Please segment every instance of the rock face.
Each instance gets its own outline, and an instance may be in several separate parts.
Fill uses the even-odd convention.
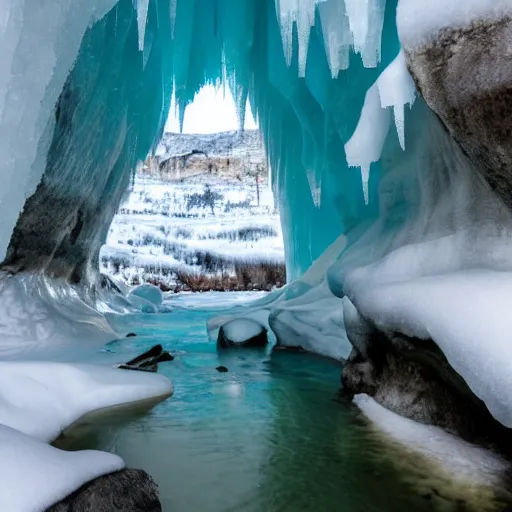
[[[121,471],[100,477],[86,484],[70,496],[48,509],[47,512],[111,512],[115,511],[130,512],[160,512],[162,508],[158,496],[156,485],[148,474],[141,470],[125,469]]]
[[[229,321],[220,328],[217,345],[221,348],[243,347],[248,348],[261,348],[266,346],[268,342],[267,333],[267,329],[258,323],[250,319],[244,318]]]
[[[365,341],[365,356],[355,347],[361,340],[354,342],[354,348],[342,371],[343,394],[350,397],[356,394],[364,393],[374,397],[377,402],[396,413],[424,424],[435,425],[470,442],[478,443],[511,456],[512,432],[494,419],[483,402],[475,396],[466,383],[452,368],[441,351],[432,340],[411,339],[400,333],[384,333],[368,325],[369,336]]]
[[[491,187],[511,209],[512,207],[512,48],[512,19],[507,17],[497,21],[475,21],[471,26],[461,29],[443,29],[431,43],[419,49],[405,49],[409,68],[421,93],[429,106],[442,120],[447,128]]]

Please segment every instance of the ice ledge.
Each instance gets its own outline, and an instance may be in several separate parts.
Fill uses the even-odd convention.
[[[45,442],[50,442],[57,438],[62,431],[88,413],[101,409],[158,397],[164,398],[172,394],[173,387],[170,381],[162,375],[119,370],[108,367],[80,364],[68,364],[45,362],[0,362],[0,423]],[[3,449],[0,442],[0,454]]]

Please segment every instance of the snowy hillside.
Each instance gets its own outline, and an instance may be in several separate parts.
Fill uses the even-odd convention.
[[[190,135],[166,134],[155,159],[148,159],[144,168],[139,169],[128,198],[121,207],[111,226],[107,241],[101,252],[102,271],[117,277],[130,284],[149,282],[159,285],[163,290],[241,290],[268,289],[285,284],[283,244],[279,216],[274,207],[273,197],[269,187],[264,153],[257,132],[247,132],[241,136],[236,131],[212,135]],[[171,162],[177,155],[181,164],[176,168],[159,166],[161,162]],[[203,151],[208,156],[197,154],[192,151]],[[189,154],[189,158],[181,159],[183,154]]]

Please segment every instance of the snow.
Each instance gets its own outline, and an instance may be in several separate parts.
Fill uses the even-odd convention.
[[[392,283],[384,283],[371,290],[366,289],[357,293],[356,305],[363,316],[374,321],[379,328],[386,331],[397,330],[408,335],[424,339],[432,338],[444,353],[451,365],[465,380],[476,395],[483,400],[495,418],[507,427],[512,427],[512,377],[509,364],[512,359],[512,346],[510,342],[512,319],[509,313],[508,298],[512,292],[512,273],[474,270],[447,275],[420,278]]]
[[[116,455],[95,451],[64,452],[8,427],[0,424],[0,510],[15,512],[31,512],[42,511],[63,499],[87,482],[105,474],[117,471],[124,467],[123,460]]]
[[[397,57],[386,67],[377,80],[367,92],[358,124],[352,136],[345,146],[345,150],[347,162],[350,167],[360,167],[362,180],[365,203],[369,204],[369,182],[371,165],[379,161],[388,135],[391,122],[391,114],[389,108],[393,108],[395,124],[400,144],[405,151],[405,126],[404,105],[414,105],[416,89],[412,78],[408,72],[404,52],[400,51]]]
[[[173,388],[169,380],[161,375],[115,369],[109,367],[81,364],[70,364],[46,362],[0,362],[0,423],[16,429],[41,441],[49,442],[57,438],[62,431],[86,414],[100,409],[157,397],[165,397],[172,394]]]
[[[471,26],[474,22],[481,21],[494,22],[512,13],[512,5],[510,0],[470,0],[446,2],[442,0],[429,1],[425,0],[399,0],[397,12],[397,23],[400,41],[407,50],[415,50],[432,42],[439,32],[447,28],[459,29]]]
[[[381,108],[381,102],[377,82],[367,92],[359,121],[354,133],[345,146],[345,151],[348,165],[351,167],[360,167],[361,171],[362,180],[365,203],[368,204],[369,200],[369,185],[370,169],[372,164],[379,161],[389,130],[391,123],[391,112],[387,109]]]
[[[274,210],[272,193],[265,184],[261,184],[259,206],[254,182],[200,174],[180,179],[163,180],[140,177],[136,178],[134,187],[126,202],[122,205],[111,226],[106,243],[101,252],[103,271],[128,282],[136,278],[140,282],[146,280],[145,276],[152,273],[157,280],[170,283],[179,272],[215,275],[220,272],[234,272],[234,264],[268,262],[281,265],[284,261],[284,248],[279,214]],[[204,194],[206,184],[213,193],[219,194],[213,211],[200,205],[190,207],[189,198],[195,194]],[[206,269],[199,259],[201,254],[217,259],[221,268]],[[212,138],[203,136],[206,141]]]
[[[382,73],[377,81],[382,109],[383,108],[393,107],[395,123],[401,147],[405,152],[405,130],[404,105],[411,107],[415,103],[416,88],[414,82],[408,71],[404,52],[401,50],[398,55],[392,62]]]
[[[497,455],[481,447],[471,444],[436,427],[420,424],[396,414],[383,407],[372,398],[366,395],[355,395],[354,402],[371,421],[391,439],[398,442],[413,451],[417,452],[438,463],[454,477],[485,485],[498,484],[502,473],[509,469],[509,463]]]
[[[226,323],[222,327],[226,338],[231,341],[237,343],[243,343],[259,335],[264,332],[264,328],[262,325],[251,319],[245,318],[236,319]]]

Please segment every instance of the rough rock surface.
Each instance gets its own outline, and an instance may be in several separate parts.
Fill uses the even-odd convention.
[[[498,21],[479,21],[464,29],[448,29],[441,31],[435,41],[420,49],[409,50],[405,47],[409,67],[418,88],[429,106],[441,119],[490,186],[512,210],[512,19],[508,17]]]
[[[424,424],[435,425],[470,442],[477,443],[512,456],[512,431],[504,427],[494,419],[483,402],[475,396],[466,383],[453,369],[441,351],[432,340],[411,339],[399,333],[384,333],[374,328],[370,336],[366,341],[367,352],[364,357],[355,347],[342,370],[343,393],[350,397],[356,394],[364,393],[374,397],[377,402],[396,413]]]
[[[157,486],[148,474],[141,470],[125,469],[121,471],[102,476],[86,484],[65,499],[48,509],[47,512],[112,512],[116,511],[131,512],[160,512],[162,508],[158,497]]]

